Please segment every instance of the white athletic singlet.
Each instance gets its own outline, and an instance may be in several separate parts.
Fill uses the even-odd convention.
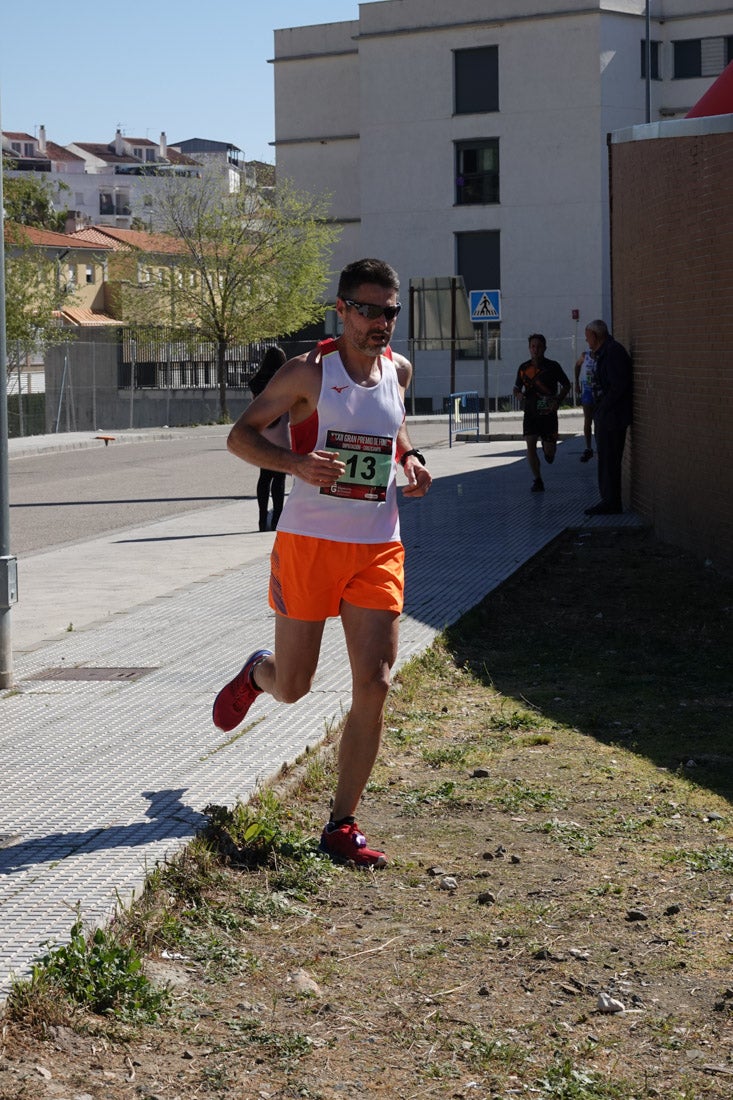
[[[406,414],[394,363],[384,355],[380,358],[381,378],[376,386],[364,387],[357,385],[346,372],[337,350],[323,356],[321,389],[316,410],[317,433],[314,445],[307,449],[337,451],[346,468],[344,475],[329,489],[314,486],[296,477],[279,521],[277,530],[341,542],[378,543],[400,540],[396,485],[395,438]]]

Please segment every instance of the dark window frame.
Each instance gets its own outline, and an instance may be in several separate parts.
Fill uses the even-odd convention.
[[[499,137],[462,140],[454,142],[455,154],[455,176],[456,182],[455,205],[492,205],[500,203],[500,176]],[[494,153],[495,167],[491,169],[480,168],[477,164],[472,164],[470,154],[486,151]]]
[[[466,291],[492,289],[501,289],[501,231],[497,229],[454,232],[455,272],[463,278]],[[483,355],[482,346],[480,342],[484,329],[484,323],[474,325],[479,340],[477,344],[479,358]],[[458,352],[458,358],[474,359],[476,355],[472,352]],[[500,324],[492,325],[489,330],[500,332]]]
[[[492,45],[453,50],[454,78],[454,114],[459,115],[479,113],[496,113],[499,109],[499,86],[498,45]]]
[[[702,74],[702,38],[697,38],[678,40],[673,42],[673,79],[692,79],[699,78]]]
[[[650,79],[657,81],[661,80],[660,70],[661,44],[659,40],[650,40],[650,62],[651,74]],[[641,60],[640,73],[641,79],[646,79],[646,39],[641,39]]]

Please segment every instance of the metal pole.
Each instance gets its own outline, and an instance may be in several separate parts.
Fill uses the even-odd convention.
[[[18,379],[18,432],[20,437],[24,437],[24,421],[22,395],[22,369],[20,348],[18,346],[17,353],[18,357],[17,361]]]
[[[7,356],[6,331],[3,178],[2,159],[0,156],[0,688],[8,688],[13,686],[13,668],[11,638],[11,623],[10,608],[17,598],[16,559],[10,555],[10,527],[7,386]]]
[[[97,423],[96,390],[96,340],[92,339],[91,343],[92,355],[92,369],[91,373],[92,387],[92,430],[96,431],[100,430]]]
[[[410,359],[412,366],[412,377],[410,389],[411,415],[415,417],[415,407],[416,403],[415,394],[415,341],[414,337],[415,321],[414,313],[415,309],[415,288],[410,284],[409,293],[409,349]]]
[[[489,387],[489,369],[488,364],[489,356],[488,352],[489,336],[489,327],[488,322],[483,322],[483,329],[484,386],[485,402],[485,432],[487,439],[489,436],[489,406],[490,402]]]
[[[454,393],[456,389],[456,291],[457,281],[456,277],[451,277],[451,339],[450,362],[450,394]]]
[[[54,432],[59,433],[60,418],[62,405],[65,389],[66,378],[68,362],[68,352],[65,348],[64,353],[64,364],[62,373],[55,425]]]
[[[135,374],[136,342],[133,338],[130,342],[130,395],[129,418],[129,427],[132,429],[134,425],[134,394]]]

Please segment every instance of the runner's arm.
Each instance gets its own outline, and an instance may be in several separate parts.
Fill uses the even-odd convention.
[[[332,485],[344,471],[344,465],[333,452],[321,451],[300,454],[272,443],[260,433],[275,419],[285,413],[300,422],[316,407],[320,385],[320,372],[305,364],[305,357],[299,357],[282,366],[262,393],[256,397],[235,423],[230,432],[227,441],[228,450],[241,459],[261,468],[292,474],[312,484]]]

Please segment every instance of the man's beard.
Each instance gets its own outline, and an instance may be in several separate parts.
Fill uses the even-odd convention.
[[[382,330],[377,330],[368,333],[360,339],[350,336],[350,342],[354,348],[363,354],[376,358],[384,354],[389,344],[389,335]],[[379,343],[375,342],[379,339]]]

